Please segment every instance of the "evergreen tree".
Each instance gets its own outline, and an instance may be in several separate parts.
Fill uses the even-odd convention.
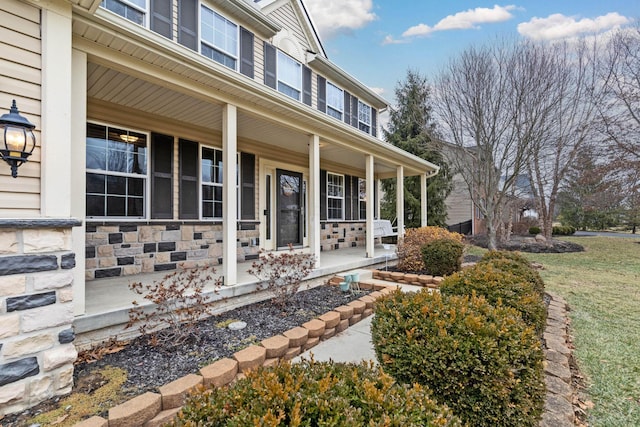
[[[440,170],[437,176],[427,179],[427,192],[428,206],[427,217],[428,225],[444,226],[447,215],[445,201],[452,188],[452,181],[448,166],[434,139],[435,133],[435,124],[432,119],[431,90],[425,77],[415,70],[408,70],[406,80],[398,83],[395,90],[396,102],[396,107],[390,109],[390,119],[387,129],[383,129],[384,140],[410,153],[439,166]],[[406,227],[420,227],[421,223],[420,176],[413,176],[404,178],[404,218]],[[396,179],[386,179],[381,182],[384,195],[381,204],[381,217],[393,220],[396,216]]]

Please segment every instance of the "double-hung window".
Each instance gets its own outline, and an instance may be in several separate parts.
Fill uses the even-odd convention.
[[[344,210],[344,177],[345,176],[331,173],[327,173],[327,218],[331,220],[341,220],[344,216],[343,212]]]
[[[147,0],[103,0],[100,6],[138,24],[145,25],[147,9]]]
[[[344,94],[343,90],[329,82],[326,82],[326,110],[327,114],[337,119],[342,120],[343,116],[344,106]]]
[[[372,115],[370,106],[362,102],[363,101],[358,101],[358,126],[360,130],[367,133],[371,133],[371,117]]]
[[[140,218],[146,217],[146,192],[148,176],[147,167],[147,134],[130,130],[103,125],[87,123],[86,156],[86,211],[87,217],[117,217]]]
[[[302,68],[301,64],[289,56],[278,50],[277,55],[277,90],[290,97],[299,101],[300,99],[302,88]]]
[[[202,147],[201,167],[202,207],[202,218],[207,218],[222,219],[223,215],[223,152],[217,149]],[[238,206],[238,214],[240,211],[239,170],[236,158],[236,187]]]
[[[201,4],[200,28],[201,30],[201,54],[234,70],[237,70],[238,52],[238,38],[239,30],[237,25],[214,11]]]
[[[366,219],[366,205],[367,201],[366,186],[366,180],[359,178],[358,181],[358,201],[359,215],[359,219],[362,220]]]

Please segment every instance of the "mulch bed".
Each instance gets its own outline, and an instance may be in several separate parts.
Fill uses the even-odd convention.
[[[538,242],[532,243],[527,240],[530,236],[525,236],[513,235],[508,242],[498,242],[498,248],[502,250],[517,251],[533,253],[563,253],[580,252],[584,251],[584,247],[576,243],[553,239],[542,243]],[[487,248],[487,237],[482,235],[467,237],[466,242],[480,247]]]

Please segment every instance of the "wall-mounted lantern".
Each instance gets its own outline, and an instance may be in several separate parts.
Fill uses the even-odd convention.
[[[20,115],[14,99],[9,113],[0,116],[0,130],[1,134],[0,145],[0,155],[11,167],[11,174],[15,179],[17,176],[17,168],[24,163],[34,150],[36,141],[33,131],[35,125],[31,123],[24,117]]]

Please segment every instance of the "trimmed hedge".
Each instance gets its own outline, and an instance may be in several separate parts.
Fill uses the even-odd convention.
[[[512,274],[531,284],[535,292],[542,298],[544,294],[545,290],[544,282],[537,271],[531,267],[528,261],[526,264],[509,258],[504,258],[497,257],[493,258],[483,259],[478,264],[489,264],[495,269]]]
[[[535,289],[533,284],[521,276],[512,273],[493,264],[493,262],[500,264],[499,260],[490,262],[481,263],[447,277],[440,285],[440,292],[445,295],[469,295],[473,292],[486,298],[489,303],[496,305],[500,303],[513,308],[519,312],[526,324],[532,326],[539,334],[543,333],[546,322],[546,308],[539,290]]]
[[[531,267],[529,260],[519,252],[515,251],[501,251],[493,250],[485,253],[482,258],[482,261],[486,261],[496,259],[506,259],[511,260],[526,266]]]
[[[542,365],[543,355],[539,338],[531,327],[526,326],[515,310],[499,304],[495,307],[481,296],[446,296],[424,290],[415,294],[397,292],[378,301],[372,325],[372,336],[377,356],[385,371],[401,382],[423,384],[431,389],[435,400],[452,408],[456,414],[471,426],[537,426],[543,409],[544,389]]]
[[[540,227],[536,226],[533,226],[528,229],[529,234],[534,235],[540,234],[541,230]]]
[[[397,268],[402,271],[407,272],[421,272],[425,270],[425,266],[422,259],[421,248],[428,243],[438,239],[447,239],[462,242],[463,236],[457,233],[452,232],[440,227],[429,226],[419,228],[407,229],[403,238],[399,239],[397,247],[398,261]]]
[[[312,360],[294,364],[282,363],[272,369],[261,369],[251,372],[230,386],[202,391],[191,396],[171,426],[344,426],[348,427],[375,426],[462,426],[461,422],[450,409],[436,403],[431,397],[427,389],[419,385],[408,386],[397,383],[379,368],[367,363],[355,364],[320,363]]]
[[[421,249],[422,257],[426,272],[436,276],[442,276],[449,275],[460,270],[464,248],[463,244],[457,241],[449,239],[438,239],[424,245]]]
[[[576,231],[575,227],[569,226],[554,226],[552,229],[552,234],[555,235],[573,235]]]

